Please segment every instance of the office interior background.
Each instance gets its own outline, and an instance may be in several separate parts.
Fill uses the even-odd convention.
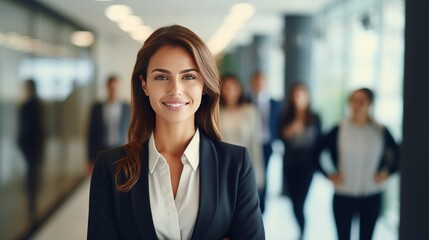
[[[82,0],[70,1],[48,0],[0,0],[0,223],[0,239],[20,239],[35,231],[31,227],[28,212],[25,178],[27,167],[17,144],[18,111],[24,95],[23,82],[30,77],[38,84],[38,94],[43,102],[43,155],[40,167],[39,185],[36,196],[36,217],[42,224],[87,176],[85,168],[86,160],[86,135],[90,104],[105,97],[105,78],[112,73],[119,75],[121,80],[121,97],[129,101],[131,75],[137,51],[150,32],[163,25],[176,23],[184,25],[193,30],[206,41],[216,57],[221,73],[235,72],[242,81],[245,91],[249,91],[249,80],[253,72],[260,69],[266,74],[271,95],[282,102],[292,81],[302,80],[310,87],[313,108],[321,115],[324,131],[328,130],[347,115],[347,98],[351,91],[359,87],[368,87],[375,90],[376,96],[373,112],[376,119],[387,126],[398,143],[402,143],[404,62],[405,0],[375,0],[249,1],[245,4],[234,5],[236,1],[168,1],[104,1]],[[400,224],[400,176],[396,176],[389,180],[389,188],[383,196],[384,207],[382,217],[392,231],[397,232]],[[109,6],[117,4],[124,5],[123,11],[140,18],[137,33],[116,22],[115,16],[108,13]],[[304,49],[296,55],[291,54],[295,47]]]

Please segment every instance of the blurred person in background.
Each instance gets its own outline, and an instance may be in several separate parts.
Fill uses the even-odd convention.
[[[264,183],[262,188],[260,192],[260,196],[261,210],[263,214],[265,210],[265,202],[267,187],[267,171],[270,158],[273,152],[272,144],[275,139],[278,135],[278,129],[279,113],[281,110],[281,103],[277,101],[272,98],[267,90],[267,81],[263,73],[258,71],[253,74],[251,81],[251,101],[257,108],[262,128],[261,133],[264,164]]]
[[[331,180],[335,188],[335,193],[333,199],[333,209],[339,240],[350,240],[352,220],[359,215],[359,224],[360,240],[371,240],[372,238],[376,222],[380,214],[381,206],[381,194],[385,188],[385,183],[389,176],[397,170],[398,152],[398,146],[387,128],[376,122],[370,114],[370,110],[374,100],[374,93],[369,88],[361,88],[353,92],[349,98],[350,116],[332,129],[321,142],[321,149],[328,149],[336,171],[328,173],[321,168],[322,172]]]
[[[26,96],[19,113],[19,127],[18,144],[24,156],[27,166],[26,185],[28,204],[29,217],[32,224],[35,224],[36,220],[37,194],[39,188],[40,176],[40,170],[44,146],[43,112],[41,100],[38,98],[36,82],[31,79],[25,81],[25,90]]]
[[[250,155],[245,148],[220,141],[219,115],[220,83],[216,63],[208,48],[200,38],[190,30],[181,26],[174,25],[159,28],[150,35],[138,53],[132,76],[132,112],[127,145],[99,153],[92,176],[90,190],[88,233],[88,239],[255,239],[265,239],[264,227],[260,210],[255,178],[252,168]]]
[[[108,77],[106,84],[107,90],[107,99],[103,102],[96,103],[91,107],[89,124],[88,137],[88,173],[91,173],[94,165],[94,162],[98,153],[103,150],[120,146],[126,142],[126,136],[129,125],[130,117],[130,108],[129,104],[123,101],[118,98],[119,80],[117,76],[113,75]]]
[[[311,110],[310,105],[310,98],[309,93],[305,85],[301,83],[296,83],[290,90],[288,96],[288,100],[285,106],[284,112],[280,122],[280,137],[284,144],[285,149],[283,163],[283,184],[285,185],[292,203],[293,211],[299,227],[300,233],[299,239],[303,239],[305,227],[305,219],[304,210],[305,202],[313,177],[314,172],[317,168],[316,160],[316,147],[321,135],[321,123],[318,115]]]
[[[245,101],[242,87],[238,79],[235,75],[224,75],[221,79],[221,97],[220,120],[220,126],[222,137],[225,142],[243,146],[249,149],[253,162],[253,166],[255,173],[257,186],[260,195],[264,186],[264,163],[262,149],[261,123],[256,107],[252,104]]]

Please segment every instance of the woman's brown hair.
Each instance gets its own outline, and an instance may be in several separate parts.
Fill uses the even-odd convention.
[[[139,178],[142,170],[140,153],[147,143],[155,127],[155,113],[150,105],[149,98],[143,93],[140,75],[145,82],[147,78],[147,69],[151,58],[157,50],[166,45],[182,47],[189,52],[193,58],[204,81],[204,86],[201,104],[195,115],[195,124],[202,132],[211,138],[216,140],[220,140],[219,119],[219,111],[220,83],[218,70],[214,59],[206,45],[197,35],[187,28],[178,25],[174,25],[159,28],[149,36],[138,53],[132,76],[131,111],[131,115],[130,126],[128,130],[128,142],[125,147],[126,156],[116,162],[115,181],[116,190],[124,192],[130,191]]]

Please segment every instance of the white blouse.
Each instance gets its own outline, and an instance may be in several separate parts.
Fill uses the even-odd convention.
[[[342,194],[350,196],[366,196],[381,192],[384,188],[384,184],[375,182],[374,177],[377,171],[382,155],[384,143],[383,132],[383,128],[375,123],[370,124],[366,126],[358,126],[354,124],[349,120],[344,120],[340,126],[337,146],[339,151],[338,162],[339,170],[343,173],[344,179],[344,183],[336,187],[336,192]]]
[[[187,147],[181,159],[183,167],[176,195],[176,198],[174,198],[171,184],[170,171],[168,164],[164,157],[156,150],[153,133],[150,138],[148,146],[149,150],[149,168],[150,174],[148,174],[149,182],[149,190],[151,210],[153,220],[158,240],[169,239],[176,240],[185,239],[191,239],[198,212],[199,204],[199,188],[200,182],[199,177],[200,173],[199,168],[199,153],[200,137],[198,129]]]
[[[244,146],[249,150],[256,179],[258,189],[262,188],[264,184],[264,166],[262,148],[262,125],[259,118],[257,108],[250,104],[243,105],[238,108],[234,109],[221,108],[220,115],[220,128],[223,141],[234,144]]]

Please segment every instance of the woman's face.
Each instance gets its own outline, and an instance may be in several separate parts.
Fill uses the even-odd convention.
[[[232,78],[225,78],[222,82],[222,87],[221,92],[222,98],[225,104],[228,105],[234,105],[238,103],[241,93],[241,89],[240,85],[235,81],[238,81]]]
[[[351,110],[352,115],[356,116],[359,115],[365,115],[365,116],[369,115],[369,110],[371,105],[370,101],[368,97],[365,93],[361,91],[356,91],[358,92],[353,93],[349,103],[349,106]]]
[[[146,80],[141,79],[143,90],[148,97],[152,108],[156,114],[156,122],[163,121],[170,124],[188,122],[194,124],[194,116],[200,105],[203,93],[204,82],[192,57],[184,48],[177,46],[172,46],[166,45],[157,50],[150,60],[148,66]]]
[[[304,87],[297,87],[293,93],[293,99],[297,110],[302,110],[300,111],[307,109],[307,108],[309,104],[309,97],[307,91]]]

